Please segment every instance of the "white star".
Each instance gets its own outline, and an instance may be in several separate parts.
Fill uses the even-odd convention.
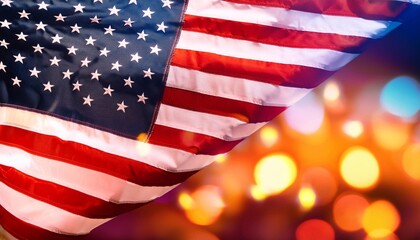
[[[76,55],[76,50],[77,52],[78,48],[76,48],[73,46],[69,47],[71,48],[67,48],[69,52],[68,51],[68,55],[72,54]]]
[[[80,33],[80,29],[83,27],[79,27],[76,23],[74,26],[70,26],[70,28],[73,30],[70,32],[75,32]]]
[[[20,18],[24,18],[29,19],[29,15],[32,13],[28,13],[24,10],[21,11],[23,12],[18,12],[20,16]]]
[[[36,4],[39,6],[38,10],[44,9],[45,10],[49,10],[47,9],[49,5],[50,4],[46,4],[43,0],[40,4]]]
[[[38,74],[42,72],[38,70],[37,70],[35,66],[32,70],[29,70],[31,74],[29,75],[32,76],[36,76],[34,77],[38,78]]]
[[[119,45],[118,47],[120,48],[121,47],[126,48],[126,46],[130,43],[128,42],[124,39],[122,41],[118,41]]]
[[[67,71],[63,72],[62,72],[64,76],[63,75],[63,79],[67,79],[65,78],[71,79],[71,75],[74,73],[69,71],[71,70],[67,69]]]
[[[72,92],[73,91],[78,90],[78,91],[82,90],[80,89],[83,85],[84,84],[80,84],[79,81],[75,81],[77,82],[72,84],[73,86]]]
[[[119,13],[120,9],[117,9],[115,6],[115,4],[112,8],[108,8],[108,9],[110,12],[109,16],[110,15],[114,15],[118,16],[118,11]]]
[[[52,88],[55,86],[51,84],[49,80],[47,83],[48,84],[43,84],[44,86],[44,91],[48,91],[47,90],[50,92],[52,92]]]
[[[43,51],[41,51],[45,48],[43,47],[42,47],[38,44],[35,46],[33,46],[34,50],[34,54],[36,52],[43,53]]]
[[[128,20],[124,20],[124,26],[127,26],[132,27],[132,24],[136,21],[132,21],[131,18],[126,19]]]
[[[115,90],[111,88],[110,85],[106,88],[102,88],[104,89],[104,94],[102,95],[107,95],[112,96],[112,92]]]
[[[92,24],[93,23],[99,23],[101,19],[97,17],[97,15],[94,16],[96,17],[90,18]]]
[[[54,65],[59,66],[59,61],[60,63],[61,59],[58,59],[55,55],[54,58],[49,60],[51,62],[50,66]]]
[[[129,4],[133,4],[137,5],[137,0],[130,0],[129,3]]]
[[[89,97],[91,96],[89,94],[87,97],[83,97],[84,103],[83,101],[83,105],[86,105],[91,106],[91,102],[95,100]]]
[[[84,85],[82,84],[80,84],[78,80],[76,83],[73,83],[73,91],[77,90],[80,91],[80,87]]]
[[[121,103],[117,103],[118,106],[117,111],[121,111],[125,113],[125,109],[129,107],[126,105],[125,104],[123,100]]]
[[[6,72],[6,69],[4,68],[8,67],[4,64],[2,63],[4,62],[0,61],[0,70],[1,70],[5,72]]]
[[[13,86],[16,85],[20,87],[20,82],[21,84],[22,80],[18,79],[17,75],[16,77],[11,79],[13,82]]]
[[[103,56],[107,57],[108,55],[108,53],[110,53],[109,49],[108,51],[106,47],[100,50],[100,56]]]
[[[134,53],[136,54],[131,54],[131,61],[136,61],[138,63],[141,58],[142,60],[142,57],[138,55],[138,52]]]
[[[163,5],[162,8],[165,7],[171,8],[171,4],[173,4],[173,1],[167,0],[162,0]]]
[[[34,25],[36,25],[37,26],[36,30],[41,30],[45,31],[45,26],[46,28],[47,24],[44,24],[41,20],[40,23]]]
[[[147,36],[149,35],[145,33],[143,29],[142,32],[138,33],[136,34],[138,34],[138,38],[136,39],[144,39],[142,40],[146,41],[146,36]]]
[[[154,12],[149,9],[151,8],[147,8],[147,10],[142,10],[144,14],[143,13],[143,17],[147,17],[146,16],[150,18],[151,19],[152,18],[152,14],[154,14]]]
[[[88,66],[91,61],[87,59],[89,58],[86,57],[85,59],[81,61],[81,67],[85,67],[83,66],[87,67],[88,67]]]
[[[1,0],[2,2],[2,6],[6,6],[11,7],[11,3],[13,3],[13,1],[11,0]]]
[[[91,35],[89,38],[85,39],[86,41],[86,45],[92,45],[93,46],[95,41],[97,40],[95,39],[93,39]]]
[[[21,34],[17,34],[15,35],[19,38],[16,40],[21,40],[26,41],[26,37],[29,35],[23,34],[23,32],[19,33]]]
[[[149,67],[147,71],[145,70],[143,70],[144,74],[144,78],[148,77],[148,78],[152,79],[152,75],[156,74],[152,72],[150,68]]]
[[[51,37],[53,39],[52,43],[61,43],[61,39],[63,39],[63,37],[62,37],[57,34],[55,36]]]
[[[103,0],[94,0],[94,3],[98,2],[103,3]]]
[[[92,75],[91,80],[94,80],[95,79],[99,81],[99,78],[102,74],[99,73],[97,69],[96,68],[95,72],[92,72],[91,75]]]
[[[7,21],[9,20],[5,19],[4,21],[0,22],[1,24],[0,28],[1,26],[1,28],[5,28],[10,29],[10,27],[9,26],[13,23]]]
[[[6,42],[4,39],[0,41],[0,46],[4,47],[4,48],[8,49],[8,45],[11,43]]]
[[[108,34],[113,35],[113,31],[115,31],[115,29],[113,29],[110,25],[108,28],[104,28],[105,32],[104,34]]]
[[[165,29],[169,27],[165,25],[164,26],[164,22],[161,22],[161,24],[156,24],[158,27],[157,31],[161,31],[165,32]]]
[[[86,7],[84,6],[79,3],[78,5],[72,7],[74,7],[75,8],[74,12],[79,12],[83,13],[83,9]]]
[[[130,86],[128,87],[132,88],[132,83],[133,83],[135,82],[131,80],[131,77],[126,78],[128,79],[124,79],[125,84],[123,85],[126,86]]]
[[[157,43],[154,47],[150,47],[151,49],[150,55],[151,54],[155,53],[157,55],[160,53],[158,52],[162,50],[158,47]]]
[[[57,22],[60,21],[64,22],[66,20],[64,19],[68,17],[64,16],[60,13],[58,13],[60,14],[53,17],[55,17]]]
[[[20,52],[18,55],[13,55],[15,59],[15,62],[21,62],[23,65],[23,61],[26,57],[21,56]]]
[[[142,95],[137,95],[138,97],[138,101],[136,102],[143,102],[143,104],[146,104],[146,100],[149,99],[143,95],[145,94],[143,92]]]
[[[112,63],[112,67],[111,70],[115,70],[114,69],[118,71],[119,71],[119,68],[123,66],[122,65],[121,66],[117,60],[115,63]]]

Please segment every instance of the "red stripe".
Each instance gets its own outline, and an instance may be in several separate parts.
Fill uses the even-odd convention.
[[[84,235],[67,235],[55,233],[38,227],[23,221],[17,218],[4,209],[0,204],[0,225],[8,232],[12,235],[20,240],[48,239],[49,240],[80,240]]]
[[[111,154],[74,142],[68,141],[64,141],[56,137],[29,131],[9,126],[0,126],[0,143],[20,148],[35,155],[60,161],[101,172],[144,186],[171,186],[183,182],[197,171],[178,173],[168,172],[152,166],[133,160],[116,155]]]
[[[242,78],[279,85],[301,88],[313,88],[317,86],[334,73],[335,72],[315,68],[288,64],[282,64],[237,58],[202,52],[198,52],[190,50],[176,49],[172,61],[171,65],[187,68],[220,75]]]
[[[176,129],[160,125],[155,124],[151,135],[149,141],[152,143],[170,147],[174,147],[197,154],[215,155],[225,153],[231,150],[235,146],[243,140],[227,141],[213,137],[197,133]]]
[[[252,41],[280,46],[303,48],[331,49],[343,52],[354,53],[360,53],[366,49],[366,44],[369,39],[361,37],[346,36],[335,34],[331,34],[310,32],[306,32],[260,25],[219,19],[199,17],[198,16],[186,15],[183,30],[199,32],[225,37]]]
[[[89,218],[111,218],[144,205],[147,203],[127,204],[117,204],[105,201],[66,187],[57,184],[32,177],[10,167],[0,165],[0,181],[12,188],[26,195],[75,214]]]
[[[195,111],[208,113],[223,116],[235,118],[245,122],[254,123],[265,122],[269,121],[287,108],[284,107],[263,106],[241,101],[203,94],[191,91],[169,87],[166,87],[162,101],[162,103],[172,106]]]
[[[333,1],[325,0],[290,0],[286,1],[272,0],[223,0],[230,2],[264,6],[277,7],[302,11],[316,13],[320,13],[330,15],[344,16],[359,17],[374,20],[395,20],[406,8],[410,4],[402,2],[385,0],[337,0]]]

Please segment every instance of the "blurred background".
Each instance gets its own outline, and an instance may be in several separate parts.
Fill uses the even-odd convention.
[[[291,239],[304,240],[374,240],[403,240],[420,239],[420,80],[420,18],[409,24],[403,25],[386,38],[375,44],[370,49],[315,90],[226,155],[219,156],[214,164],[195,175],[175,190],[154,202],[136,211],[123,215],[95,230],[88,239],[120,239],[124,240],[141,239],[222,240],[228,239],[275,240]]]
[[[215,163],[195,175],[182,185],[156,201],[142,208],[121,216],[94,230],[88,240],[132,240],[136,239],[159,240],[228,240],[232,239],[269,240],[334,240],[411,240],[420,239],[420,83],[420,18],[408,24],[403,25],[386,38],[378,42],[358,58],[258,132],[239,145],[229,154],[218,156]]]

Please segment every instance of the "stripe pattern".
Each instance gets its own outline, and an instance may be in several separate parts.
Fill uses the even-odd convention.
[[[148,136],[133,140],[43,114],[5,105],[0,105],[0,223],[6,231],[20,239],[74,239],[89,233],[92,229],[120,214],[141,206],[164,194],[213,161],[213,156],[226,152],[305,95],[309,91],[357,56],[374,40],[384,36],[398,26],[404,17],[404,11],[419,2],[413,1],[351,1],[338,0],[334,1],[223,0],[200,0],[189,2],[185,15],[183,28],[170,65],[164,95],[152,131]]]

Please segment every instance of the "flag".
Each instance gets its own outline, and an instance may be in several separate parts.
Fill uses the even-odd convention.
[[[383,37],[417,12],[419,1],[313,0],[284,1],[278,0],[215,0],[109,1],[105,0],[73,1],[34,0],[30,1],[0,0],[0,225],[12,235],[20,239],[77,239],[118,215],[139,207],[166,193],[212,162],[215,156],[228,151],[363,52],[372,42]]]

